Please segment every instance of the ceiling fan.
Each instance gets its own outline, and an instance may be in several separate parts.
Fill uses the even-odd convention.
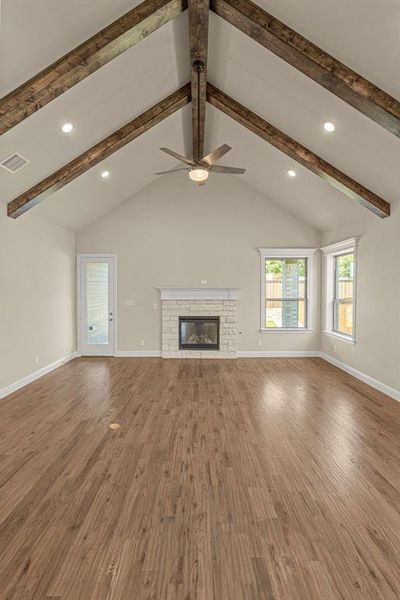
[[[236,174],[241,174],[245,173],[246,169],[234,167],[215,165],[225,154],[231,150],[231,146],[224,144],[209,154],[198,160],[191,160],[179,154],[174,151],[164,147],[159,149],[187,165],[184,167],[156,173],[156,175],[162,175],[182,171],[188,171],[190,179],[200,185],[205,185],[209,175],[209,173]]]

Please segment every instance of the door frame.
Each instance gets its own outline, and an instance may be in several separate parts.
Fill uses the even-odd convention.
[[[111,356],[117,356],[118,350],[118,314],[117,291],[118,274],[117,271],[117,254],[113,253],[77,253],[76,266],[76,287],[77,291],[76,298],[76,306],[77,318],[76,323],[77,351],[80,357],[82,355],[81,351],[82,343],[81,336],[82,332],[81,319],[82,316],[81,311],[81,259],[109,259],[113,260],[113,298],[114,312],[113,317],[114,321],[113,342],[113,351]]]

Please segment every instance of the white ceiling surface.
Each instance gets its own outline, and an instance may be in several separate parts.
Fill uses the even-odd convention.
[[[210,15],[209,74],[210,81],[312,150],[389,201],[395,202],[400,184],[400,140],[365,117],[217,17]],[[0,159],[17,150],[31,163],[15,176],[0,169],[1,200],[8,202],[67,162],[99,141],[189,80],[187,17],[186,13],[163,27],[7,133],[0,140]],[[258,0],[261,6],[396,97],[400,98],[400,32],[400,0],[369,2],[362,0],[337,0],[330,2],[315,0]],[[0,96],[6,93],[138,3],[131,0],[18,0],[3,0],[0,51],[2,57]],[[221,163],[248,168],[244,181],[310,224],[323,231],[364,214],[365,210],[302,167],[215,109],[207,107],[206,150],[211,150],[222,143],[229,143],[234,149]],[[107,182],[99,178],[102,163],[32,209],[32,213],[78,231],[156,179],[154,172],[172,167],[176,164],[158,150],[162,144],[190,155],[191,137],[190,108],[188,107],[158,125],[104,162],[113,175]],[[61,135],[59,127],[66,120],[74,121],[75,129],[71,136]],[[325,120],[335,121],[338,130],[332,135],[323,133],[321,127]],[[294,179],[287,178],[287,168],[295,168],[299,175]]]
[[[175,166],[167,156],[157,149],[166,141],[173,149],[182,147],[183,132],[182,117],[190,128],[190,107],[186,106],[180,113],[176,113],[124,147],[116,153],[69,184],[56,193],[49,197],[32,209],[32,214],[42,217],[74,231],[78,231],[97,219],[122,202],[128,199],[156,179],[155,172],[168,169]],[[108,179],[101,179],[100,174],[103,169],[109,170],[111,174]]]

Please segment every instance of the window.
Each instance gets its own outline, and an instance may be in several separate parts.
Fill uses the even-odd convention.
[[[354,237],[350,239],[322,248],[325,258],[325,276],[326,286],[325,309],[325,328],[324,333],[338,336],[349,341],[354,342],[355,336],[355,293],[356,281],[355,277],[356,265],[356,241]]]
[[[353,288],[354,284],[354,253],[350,254],[340,255],[334,257],[334,287],[335,291],[333,305],[333,330],[344,335],[348,335],[352,337],[353,333],[353,306],[354,292]]]
[[[313,249],[259,249],[261,257],[261,331],[311,331],[311,311],[310,278]]]

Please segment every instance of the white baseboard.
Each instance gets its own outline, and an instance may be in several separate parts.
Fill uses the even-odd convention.
[[[115,357],[161,357],[161,351],[154,350],[156,351],[118,351],[115,353]]]
[[[400,401],[400,391],[387,385],[380,381],[375,379],[368,375],[364,373],[359,371],[352,367],[344,363],[324,352],[319,352],[318,355],[319,357],[342,370],[372,387],[398,401]]]
[[[284,358],[307,357],[319,357],[320,353],[317,351],[238,351],[237,355],[239,359],[240,358],[253,358],[257,357],[280,358]]]
[[[79,356],[79,352],[73,352],[42,368],[15,382],[3,388],[0,388],[0,399],[5,397],[10,394],[31,383],[45,375],[56,369],[62,365],[70,361]]]

